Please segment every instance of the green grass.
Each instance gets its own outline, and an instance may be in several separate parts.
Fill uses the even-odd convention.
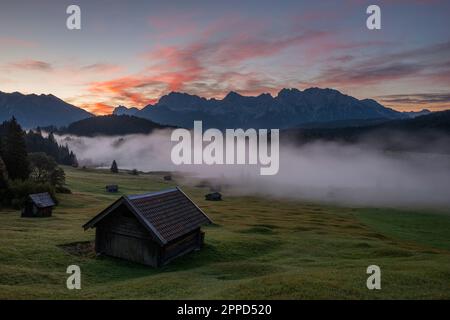
[[[153,191],[174,186],[176,182],[164,182],[162,174],[133,176],[125,173],[113,175],[106,171],[65,168],[72,195],[59,195],[60,205],[55,209],[53,218],[37,219],[21,219],[18,211],[0,210],[0,299],[275,299],[450,299],[450,213],[406,210],[349,208],[254,197],[230,197],[225,193],[223,202],[207,202],[203,197],[208,190],[183,186],[183,190],[211,217],[215,224],[206,228],[206,244],[203,250],[187,255],[160,269],[155,269],[117,259],[92,255],[78,255],[65,251],[62,246],[77,242],[94,240],[94,231],[83,232],[81,225],[121,195],[104,192],[105,184],[119,183],[121,193],[129,194]],[[366,287],[366,267],[372,264],[380,265],[382,272],[382,291],[369,291]],[[72,264],[80,265],[82,272],[82,290],[66,290],[66,267]]]
[[[376,209],[367,209],[360,214],[360,217],[363,222],[370,225],[375,229],[381,231],[387,235],[401,239],[419,243],[431,247],[440,248],[446,250],[450,250],[450,221],[448,213],[430,215],[429,213],[425,213],[406,211],[397,211],[391,210],[388,212]]]

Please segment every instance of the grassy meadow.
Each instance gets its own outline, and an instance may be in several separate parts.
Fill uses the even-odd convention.
[[[340,207],[256,197],[230,197],[224,191],[224,202],[209,202],[204,200],[206,188],[181,187],[208,215],[216,224],[203,228],[206,232],[204,249],[181,258],[162,268],[156,269],[108,257],[97,257],[83,245],[73,245],[94,240],[94,230],[84,231],[80,226],[123,194],[143,193],[174,186],[177,181],[165,182],[162,174],[145,174],[134,176],[124,173],[113,175],[106,171],[65,168],[68,185],[74,194],[59,195],[60,205],[53,211],[53,217],[40,219],[22,219],[19,211],[0,209],[0,299],[421,299],[450,299],[450,211],[435,212],[424,210],[408,210]],[[370,292],[366,287],[366,268],[373,264],[380,266],[382,273],[382,290]],[[68,290],[66,286],[66,267],[72,264],[80,265],[82,273],[82,290]],[[120,194],[106,194],[103,186],[113,183],[120,184]]]

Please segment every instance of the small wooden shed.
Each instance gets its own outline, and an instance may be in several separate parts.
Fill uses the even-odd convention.
[[[214,192],[212,193],[206,194],[205,196],[205,200],[212,201],[221,201],[222,199],[222,195],[218,192]]]
[[[103,254],[155,267],[163,266],[176,258],[195,250],[199,250],[202,246],[204,241],[204,234],[201,230],[201,226],[212,223],[208,216],[178,187],[162,191],[140,195],[123,196],[84,225],[83,229],[96,228],[95,247],[97,254]]]
[[[119,186],[117,185],[108,185],[105,187],[107,192],[112,193],[117,193],[119,190]]]
[[[52,217],[52,210],[55,205],[54,201],[48,192],[45,193],[33,194],[28,195],[25,205],[22,211],[22,217]]]

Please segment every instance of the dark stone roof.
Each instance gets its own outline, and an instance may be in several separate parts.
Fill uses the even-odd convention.
[[[154,236],[160,244],[165,244],[194,230],[205,224],[210,224],[211,220],[205,214],[182,190],[177,187],[172,189],[140,195],[126,196],[122,197],[106,209],[83,226],[86,229],[94,227],[102,219],[123,203],[135,214],[138,219]]]
[[[47,193],[31,194],[30,193],[29,197],[36,206],[40,208],[44,208],[56,206],[52,198],[49,193],[45,192]]]
[[[222,199],[222,195],[218,192],[213,192],[215,193],[210,193],[205,195],[205,199],[208,200],[220,200]]]
[[[105,187],[107,191],[118,191],[119,187],[118,185],[108,185]]]

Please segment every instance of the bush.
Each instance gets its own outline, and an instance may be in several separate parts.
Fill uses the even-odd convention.
[[[52,157],[48,156],[44,153],[31,153],[29,156],[32,170],[31,168],[30,180],[33,180],[35,183],[44,184],[48,183],[55,188],[56,192],[61,193],[70,193],[70,191],[65,185],[65,173],[63,169],[59,167],[56,162]]]
[[[11,202],[11,207],[13,207],[15,209],[22,209],[24,206],[24,202],[22,200],[18,199],[12,199]]]
[[[19,209],[23,207],[27,198],[29,194],[48,192],[52,197],[56,204],[57,201],[54,188],[50,184],[46,183],[37,183],[30,180],[24,180],[26,181],[19,180],[15,180],[10,183],[10,187],[6,192],[7,205],[10,205],[16,209]]]
[[[10,203],[8,196],[9,196],[9,193],[7,189],[0,189],[0,208],[5,207],[11,204]]]

